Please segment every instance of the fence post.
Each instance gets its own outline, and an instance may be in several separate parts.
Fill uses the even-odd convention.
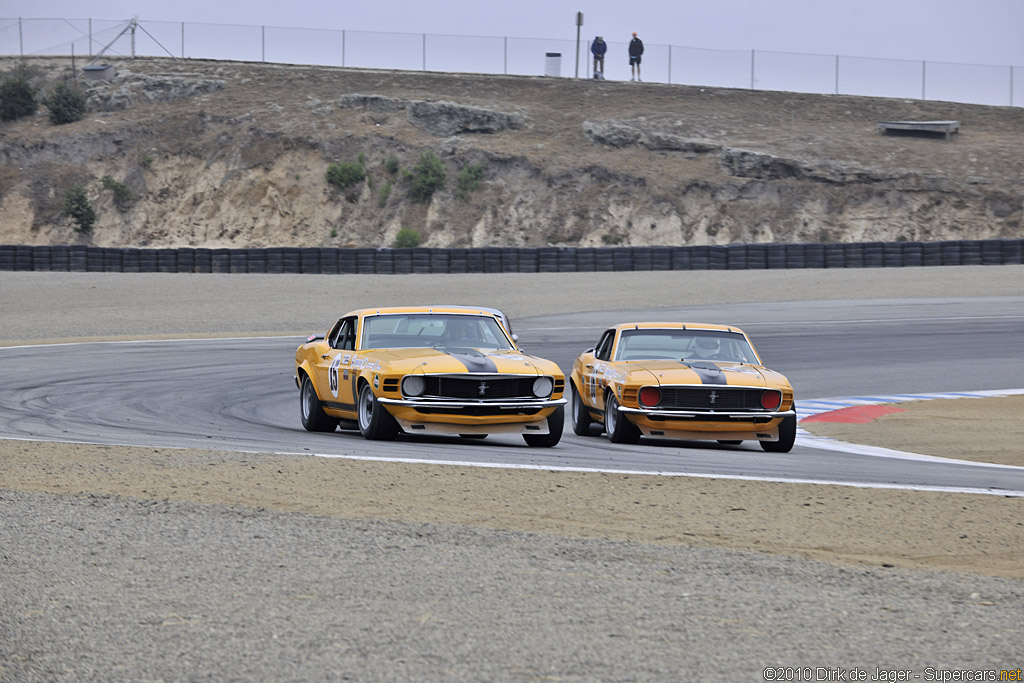
[[[669,44],[668,49],[668,84],[672,84],[671,69],[672,71],[672,46],[673,45]]]
[[[921,99],[926,101],[926,65],[927,63],[924,59],[922,62],[922,95]]]
[[[751,51],[751,85],[750,87],[752,90],[755,89],[755,51],[753,48]]]
[[[261,25],[261,61],[265,63],[266,62],[265,53],[265,25]]]
[[[93,56],[92,47],[93,40],[92,33],[92,21],[91,16],[88,20],[89,44],[89,51],[88,49],[90,60]],[[1012,71],[1011,73],[1011,90],[1012,88]]]
[[[345,47],[346,31],[342,29],[342,66],[345,67]]]
[[[1009,68],[1010,74],[1010,95],[1009,104],[1011,107],[1014,106],[1014,66],[1011,65]]]
[[[839,55],[835,55],[835,94],[839,95],[839,78],[840,60]]]
[[[19,45],[19,54],[22,58],[24,57],[23,42],[22,22],[22,18],[20,16],[18,19]]]
[[[422,70],[426,72],[426,34],[422,34]]]
[[[185,57],[185,22],[181,22],[181,56],[183,60]]]
[[[508,59],[508,55],[507,44],[508,38],[507,35],[504,39],[504,74],[507,75],[508,73],[508,67],[507,63]]]

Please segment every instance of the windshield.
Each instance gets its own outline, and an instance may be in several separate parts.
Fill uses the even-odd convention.
[[[424,347],[445,348],[471,348],[495,350],[510,350],[514,348],[495,318],[488,316],[457,314],[410,313],[370,316],[364,317],[361,349],[420,348]]]
[[[743,335],[727,331],[713,330],[671,329],[630,329],[622,331],[615,352],[614,360],[621,361],[665,359],[684,360],[703,360],[755,364],[759,362],[752,348]]]

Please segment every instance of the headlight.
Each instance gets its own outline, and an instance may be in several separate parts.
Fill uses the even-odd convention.
[[[553,390],[553,382],[551,378],[547,377],[538,377],[533,384],[533,392],[536,397],[543,398],[550,396]]]
[[[648,386],[642,388],[639,393],[639,400],[643,405],[651,407],[657,406],[661,402],[662,396],[661,390],[658,387]]]
[[[425,379],[421,376],[417,375],[405,376],[401,385],[403,395],[409,397],[418,397],[425,391],[426,385]]]

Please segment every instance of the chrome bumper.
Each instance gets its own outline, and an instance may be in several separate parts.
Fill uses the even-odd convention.
[[[527,400],[499,400],[493,401],[463,400],[399,399],[380,397],[377,401],[382,404],[416,408],[477,408],[482,407],[504,409],[510,410],[543,408],[567,404],[567,399]]]

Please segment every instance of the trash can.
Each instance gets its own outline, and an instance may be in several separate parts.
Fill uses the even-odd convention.
[[[549,76],[560,77],[561,53],[547,52],[545,62],[545,76]]]

